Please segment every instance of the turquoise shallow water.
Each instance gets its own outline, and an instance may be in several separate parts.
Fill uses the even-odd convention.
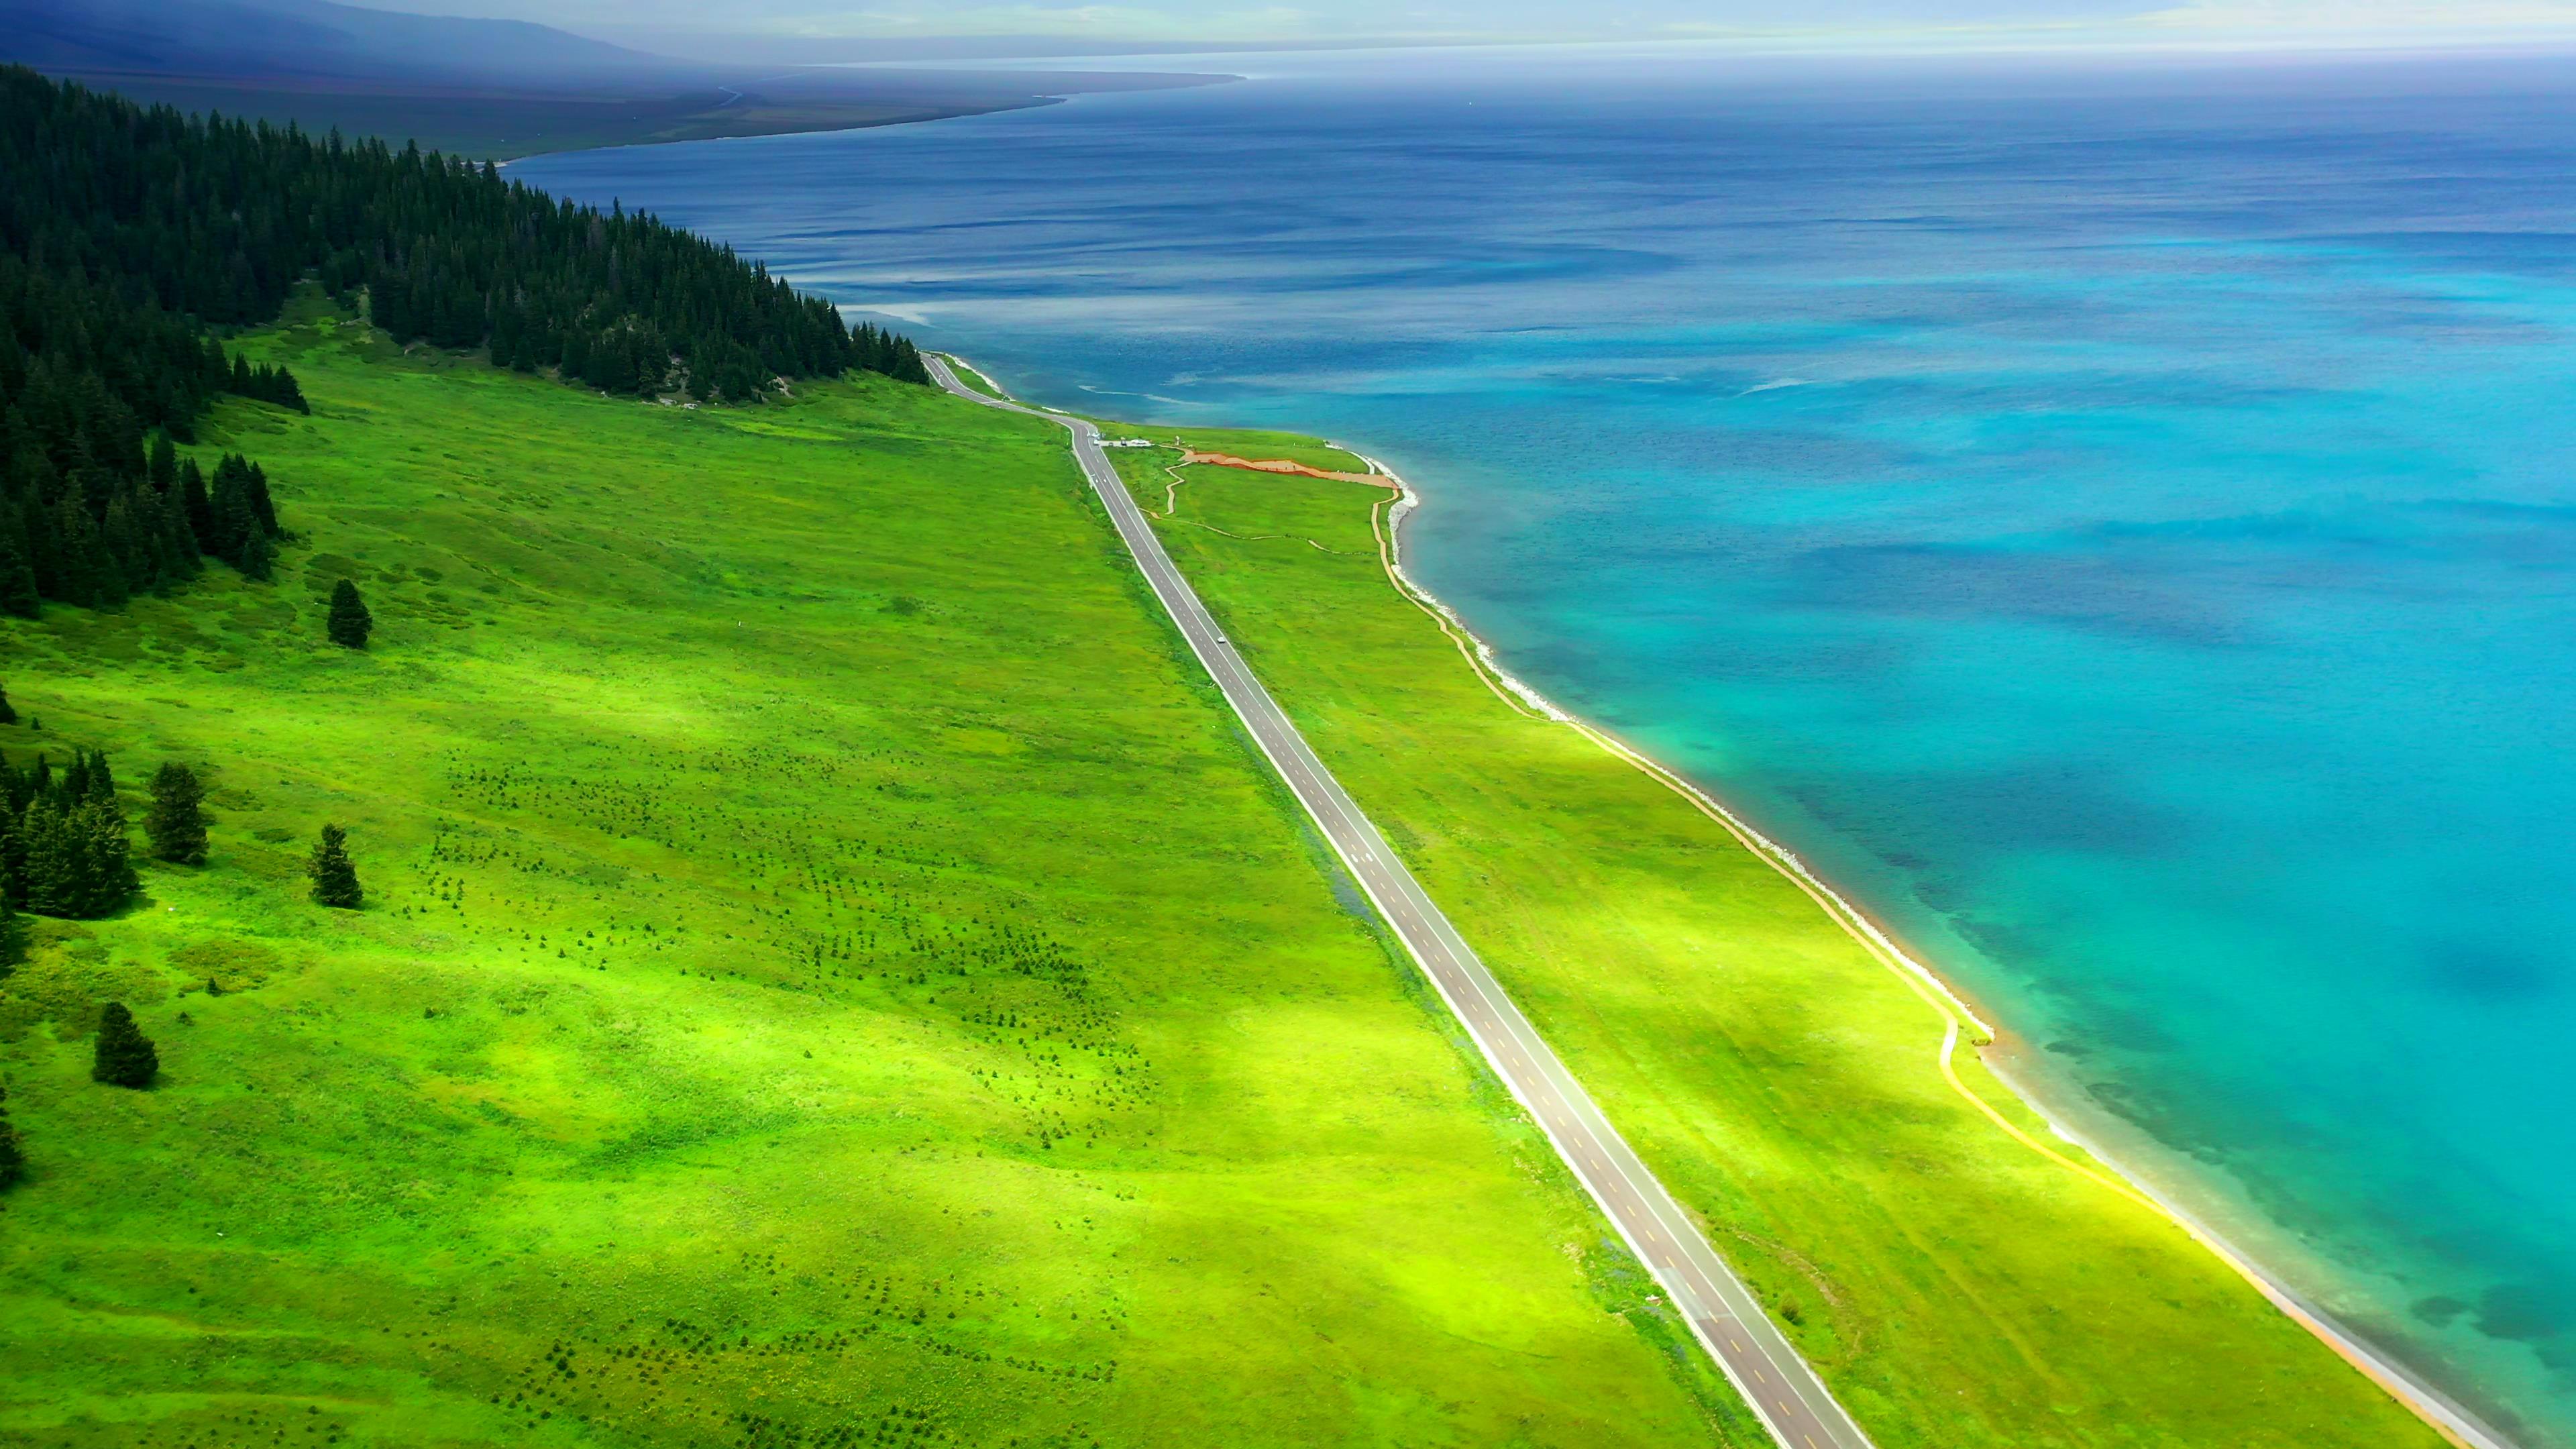
[[[1414,567],[1537,686],[1700,778],[1887,922],[2011,1030],[2022,1076],[2346,1319],[2531,1444],[2576,1443],[2576,847],[2576,609],[2576,90],[2554,62],[2163,69],[1765,64],[1603,57],[1247,60],[1258,80],[889,131],[540,158],[517,173],[583,199],[619,199],[735,241],[790,276],[976,358],[1023,394],[1128,415],[1328,431],[1388,458],[1431,498],[1407,534]]]

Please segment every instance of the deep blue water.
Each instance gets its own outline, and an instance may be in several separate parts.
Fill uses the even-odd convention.
[[[1455,57],[1248,59],[1255,81],[893,130],[540,158],[514,173],[576,197],[638,205],[735,242],[791,277],[974,358],[1024,395],[1142,418],[1270,424],[1332,434],[1388,459],[1429,495],[1407,538],[1415,568],[1537,686],[1707,781],[1959,980],[2025,1047],[2019,1072],[2084,1128],[2163,1144],[2132,1155],[2319,1299],[2533,1444],[2576,1443],[2576,757],[2576,69],[2548,62],[2115,68]]]

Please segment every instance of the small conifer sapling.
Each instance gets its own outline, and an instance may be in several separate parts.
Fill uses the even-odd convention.
[[[372,629],[372,617],[353,582],[343,577],[336,585],[332,594],[327,623],[328,637],[335,643],[351,649],[365,649]]]
[[[99,1082],[133,1088],[148,1087],[158,1071],[158,1057],[152,1043],[140,1031],[127,1007],[115,1001],[103,1007],[96,1039],[92,1078]]]
[[[359,909],[363,902],[362,888],[345,847],[346,831],[337,825],[324,825],[307,867],[312,884],[312,899],[323,906],[341,909]]]
[[[207,857],[208,840],[205,820],[201,807],[206,792],[197,776],[183,764],[172,762],[164,764],[151,780],[151,807],[144,824],[154,858],[169,863],[203,864]]]

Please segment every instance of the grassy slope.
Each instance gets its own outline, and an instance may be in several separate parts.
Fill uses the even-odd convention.
[[[2010,1141],[1947,1088],[1936,1071],[1941,1019],[1780,876],[1671,793],[1563,726],[1518,716],[1482,685],[1431,621],[1392,591],[1377,558],[1368,512],[1386,493],[1366,485],[1190,467],[1162,536],[1236,642],[1604,1107],[1767,1300],[1795,1310],[1792,1334],[1881,1445],[2431,1446],[2438,1438],[2161,1218]],[[1171,453],[1122,455],[1135,490],[1160,506]],[[1991,1101],[2010,1097],[1964,1052],[1962,1074]]]
[[[1607,1444],[1750,1443],[1741,1417],[1550,1158],[1376,936],[1143,598],[1050,426],[887,383],[817,388],[793,407],[727,415],[641,407],[449,360],[401,357],[311,317],[247,347],[295,366],[314,416],[227,403],[208,441],[259,455],[301,540],[266,588],[217,573],[178,599],[0,625],[10,697],[44,727],[0,730],[0,746],[105,744],[131,787],[170,757],[213,769],[213,864],[145,870],[145,902],[109,922],[47,925],[29,963],[0,986],[0,1064],[35,1168],[0,1204],[0,1442],[58,1445]],[[85,1030],[105,997],[132,1003],[167,1068],[148,1094],[90,1084]],[[303,901],[297,859],[324,820],[348,825],[370,906],[332,914]],[[343,574],[362,583],[380,626],[366,655],[320,643],[324,591]]]

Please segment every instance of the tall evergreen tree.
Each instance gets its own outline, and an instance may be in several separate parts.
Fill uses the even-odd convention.
[[[75,748],[73,769],[66,771],[62,784],[67,800],[76,803],[99,802],[114,807],[116,800],[116,788],[111,765],[104,751],[83,752]]]
[[[179,762],[168,762],[157,771],[151,783],[152,804],[145,821],[145,830],[154,858],[169,863],[203,864],[207,856],[208,842],[206,824],[201,806],[206,791],[194,772]]]
[[[327,621],[327,635],[333,642],[348,648],[362,650],[366,648],[372,628],[372,617],[353,582],[344,578],[338,581],[332,594]]]
[[[65,813],[57,801],[49,795],[34,800],[21,816],[19,832],[22,841],[21,900],[26,909],[39,914],[61,917],[77,917],[91,892],[85,853],[77,849]]]
[[[127,1007],[117,1001],[104,1005],[96,1035],[92,1076],[95,1081],[137,1089],[149,1086],[158,1072],[158,1058],[153,1043],[140,1031]]]
[[[0,613],[20,617],[35,617],[39,611],[42,595],[26,542],[23,521],[6,510],[6,496],[0,496]]]
[[[269,370],[268,400],[297,413],[309,415],[311,410],[296,378],[282,365]]]
[[[216,552],[213,544],[216,528],[213,509],[205,476],[195,459],[189,458],[182,463],[180,469],[180,490],[183,514],[192,536],[203,550],[210,553]]]
[[[124,907],[140,886],[131,863],[129,827],[123,813],[110,801],[91,800],[73,812],[72,825],[87,861],[88,895],[82,900],[79,915],[85,918],[102,918]]]
[[[363,893],[353,864],[346,851],[346,832],[335,824],[325,824],[308,863],[307,872],[312,884],[311,896],[314,901],[327,907],[358,910],[363,904]]]
[[[24,1174],[25,1158],[18,1133],[6,1110],[6,1086],[0,1086],[0,1190],[4,1190],[19,1181]]]
[[[0,687],[0,725],[14,725],[18,719],[18,715],[7,699],[4,687]]]
[[[245,578],[263,583],[272,577],[276,555],[276,546],[272,537],[267,533],[254,530],[247,535],[236,563],[239,570]]]
[[[244,495],[251,514],[263,535],[273,540],[285,537],[285,532],[278,521],[264,469],[255,462],[245,459]]]

